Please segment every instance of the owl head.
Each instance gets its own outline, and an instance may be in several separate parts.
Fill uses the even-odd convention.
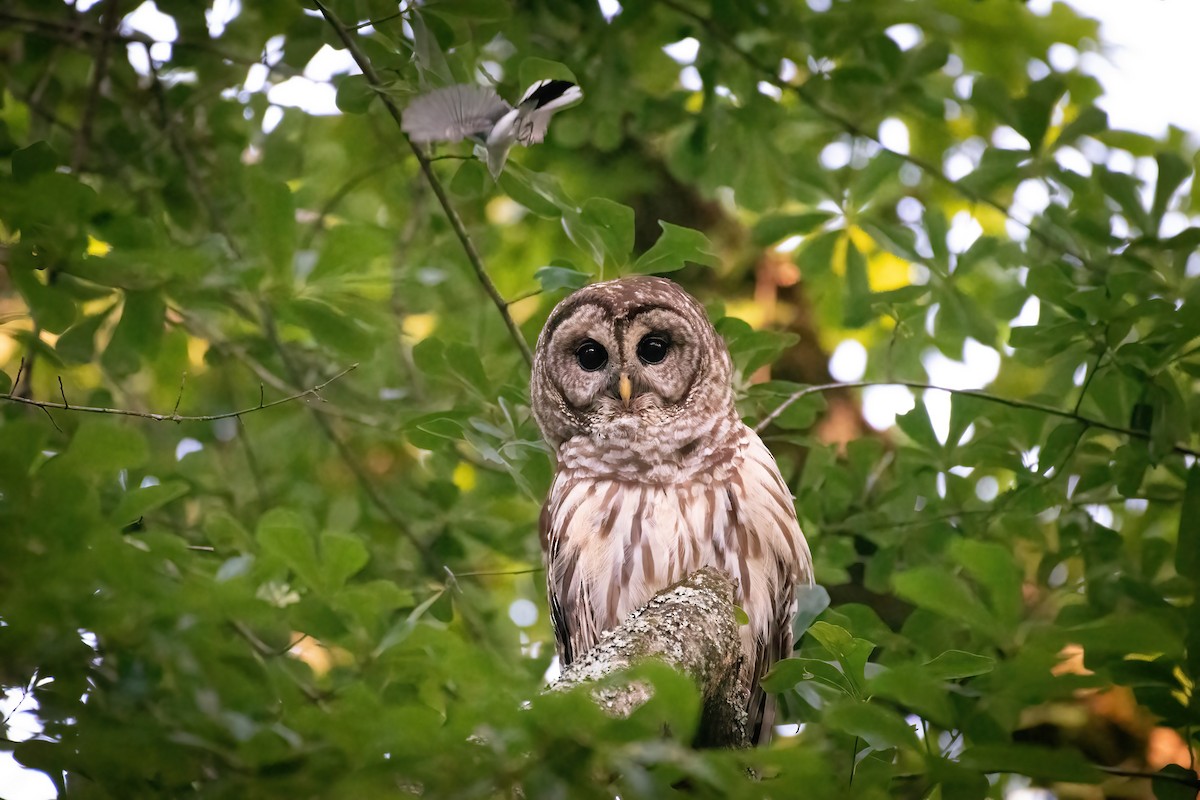
[[[592,284],[566,297],[552,311],[539,337],[534,358],[531,385],[532,409],[545,437],[554,447],[583,435],[595,440],[637,441],[652,447],[671,442],[685,443],[710,429],[712,420],[733,414],[730,356],[724,342],[713,327],[700,303],[669,279],[639,276]]]

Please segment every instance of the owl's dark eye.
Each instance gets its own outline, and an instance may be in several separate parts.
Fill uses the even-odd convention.
[[[582,369],[589,372],[598,370],[607,364],[608,354],[604,347],[593,340],[587,339],[575,351],[577,360]]]
[[[662,362],[666,357],[669,345],[668,339],[660,334],[649,334],[641,339],[637,347],[637,355],[644,364],[656,364]]]

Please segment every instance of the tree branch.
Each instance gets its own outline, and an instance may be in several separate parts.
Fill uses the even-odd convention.
[[[755,433],[761,433],[789,407],[797,401],[809,395],[844,389],[867,388],[877,386],[900,386],[920,390],[939,390],[952,394],[973,397],[988,402],[1018,409],[1035,411],[1049,415],[1078,422],[1086,426],[1145,440],[1152,438],[1147,432],[1111,424],[1080,415],[1072,411],[1037,403],[993,395],[977,390],[954,389],[920,382],[892,380],[824,384],[809,386],[794,392],[755,426]],[[1200,457],[1200,451],[1175,443],[1172,450],[1181,454]]]
[[[1,400],[40,408],[44,411],[51,409],[67,410],[75,412],[137,417],[159,422],[168,421],[179,423],[186,422],[203,422],[242,417],[247,414],[285,404],[307,396],[313,396],[322,402],[326,402],[319,394],[320,390],[338,380],[358,367],[357,363],[349,366],[322,383],[292,395],[267,403],[261,400],[257,405],[236,411],[207,415],[179,415],[177,402],[175,412],[168,414],[145,412],[127,409],[70,405],[66,401],[64,392],[64,402],[60,403],[40,401],[18,396],[11,393],[0,397]],[[62,386],[60,377],[60,392]]]
[[[532,364],[532,352],[522,333],[509,312],[508,305],[487,273],[480,256],[463,223],[436,174],[428,156],[401,131],[401,136],[410,147],[455,233],[479,282],[501,315],[510,334],[527,364]],[[358,46],[350,32],[334,13],[320,0],[312,0],[359,66],[368,82],[398,126],[402,126],[402,113],[395,103],[382,89],[382,82],[368,59]]]
[[[568,667],[548,691],[565,691],[585,683],[592,683],[648,659],[659,660],[691,677],[699,686],[704,702],[697,742],[710,746],[746,746],[748,687],[739,680],[742,652],[734,605],[734,584],[722,573],[711,567],[699,570],[655,596],[618,627],[604,634],[599,644]],[[640,681],[619,682],[600,684],[592,693],[598,704],[613,716],[626,717],[652,697],[652,688]]]
[[[120,19],[119,6],[120,0],[107,0],[103,8],[102,17],[103,28],[97,42],[94,57],[92,80],[86,104],[76,138],[74,142],[71,163],[72,171],[78,171],[86,161],[91,144],[93,122],[99,103],[101,90],[108,73],[111,45]]]

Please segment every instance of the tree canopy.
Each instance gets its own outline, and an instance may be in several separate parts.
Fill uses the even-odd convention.
[[[8,0],[0,11],[0,683],[8,697],[1,747],[75,797],[599,797],[1000,797],[1025,785],[1055,786],[1062,796],[1194,797],[1200,663],[1200,266],[1195,144],[1175,129],[1157,138],[1109,127],[1098,82],[1077,69],[1079,53],[1098,50],[1096,25],[1058,1],[1042,14],[1015,0],[659,0],[624,4],[586,0],[261,0],[239,3]],[[686,678],[646,666],[654,697],[627,720],[609,719],[581,692],[541,694],[553,654],[536,528],[553,465],[528,410],[528,350],[551,307],[574,287],[628,273],[670,274],[704,302],[734,356],[739,407],[776,453],[814,553],[819,588],[800,595],[796,652],[769,676],[786,723],[770,749],[694,750],[699,695]],[[461,81],[493,85],[509,101],[543,77],[578,82],[585,100],[555,117],[545,144],[515,150],[497,182],[469,144],[411,147],[397,122],[414,94]],[[272,100],[322,87],[301,77],[316,55],[357,65],[332,77],[339,114],[317,115]],[[134,9],[168,16],[174,37],[152,36],[129,23]],[[833,372],[835,351],[863,364]]]

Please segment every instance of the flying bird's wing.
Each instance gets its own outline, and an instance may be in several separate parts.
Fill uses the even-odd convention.
[[[530,86],[518,105],[514,129],[517,141],[526,146],[544,141],[549,122],[554,113],[577,102],[582,99],[583,93],[577,85],[568,81],[548,79],[539,81]]]
[[[467,137],[488,134],[499,119],[511,110],[511,106],[503,100],[490,87],[461,84],[438,89],[416,97],[403,112],[402,128],[414,142],[448,141],[457,142]]]

